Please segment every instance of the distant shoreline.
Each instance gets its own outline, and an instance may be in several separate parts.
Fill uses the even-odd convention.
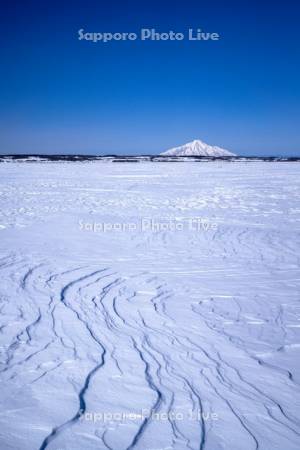
[[[138,155],[140,156],[126,155],[122,156],[118,155],[106,155],[102,156],[90,155],[66,155],[62,154],[58,155],[30,154],[8,154],[6,155],[0,155],[0,163],[15,162],[22,162],[26,163],[39,162],[91,162],[96,161],[119,162],[189,162],[193,161],[200,162],[225,161],[229,162],[242,161],[262,161],[271,162],[275,161],[280,162],[300,162],[300,157],[279,157],[275,156],[269,157],[247,156],[223,156],[219,157],[213,156],[176,156],[154,155]]]

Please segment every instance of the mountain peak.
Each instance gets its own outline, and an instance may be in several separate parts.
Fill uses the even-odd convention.
[[[235,156],[235,154],[228,151],[222,148],[216,146],[212,146],[207,144],[199,139],[196,139],[183,145],[178,147],[172,148],[160,154],[162,155],[169,156],[211,156],[215,157],[228,156]]]

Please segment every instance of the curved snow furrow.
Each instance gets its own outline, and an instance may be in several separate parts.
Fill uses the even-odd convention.
[[[187,379],[174,368],[170,355],[164,354],[150,342],[149,337],[144,339],[148,347],[147,348],[143,344],[143,348],[146,352],[146,354],[150,354],[156,363],[157,367],[156,373],[161,392],[163,393],[163,402],[165,406],[168,422],[170,423],[173,437],[169,437],[176,449],[178,445],[180,445],[179,449],[184,443],[187,448],[195,448],[189,444],[191,444],[191,440],[189,435],[180,430],[180,422],[176,423],[176,419],[172,418],[172,413],[176,412],[175,403],[176,405],[178,394],[187,393],[187,398],[191,403],[191,407],[194,411],[196,405],[194,396],[195,398],[196,396],[201,406],[201,401],[198,395],[196,395]],[[205,430],[204,423],[201,421],[199,428],[200,442],[200,446],[203,447],[204,443]],[[174,379],[178,379],[183,389],[182,393],[180,393],[181,388],[177,385],[178,393],[174,388]],[[162,360],[163,364],[159,362],[158,355]],[[153,356],[155,352],[157,356]]]
[[[147,350],[143,341],[145,338],[145,334],[136,325],[136,321],[129,320],[123,317],[117,309],[117,300],[123,298],[128,302],[129,302],[136,297],[136,292],[132,291],[126,297],[126,289],[120,289],[120,286],[125,282],[119,278],[117,278],[112,282],[111,282],[102,288],[102,294],[99,295],[101,304],[105,313],[105,320],[110,330],[123,336],[129,336],[133,344],[134,349],[136,350],[141,360],[145,365],[145,379],[150,389],[155,391],[158,397],[150,409],[152,413],[156,411],[163,400],[162,394],[155,383],[153,377],[150,373],[150,364],[147,360]],[[140,440],[149,422],[149,418],[146,418],[139,428],[129,447],[127,448],[133,448]],[[109,305],[105,305],[106,297],[109,289],[118,289],[117,295],[111,294],[111,301]],[[140,334],[141,346],[136,342]],[[156,374],[157,375],[159,371],[159,365],[157,361],[158,367]]]
[[[35,378],[31,381],[30,380],[30,384],[33,384],[41,380],[52,372],[56,371],[58,369],[63,366],[63,362],[60,362],[53,367],[47,370],[44,370],[42,373],[42,374]],[[37,367],[37,371],[39,368],[40,367]],[[43,349],[45,350],[47,347]]]
[[[116,302],[122,298],[112,294],[111,305],[106,305],[106,314],[110,316],[109,323],[115,324],[110,329],[124,336],[131,336],[134,346],[145,366],[145,378],[150,389],[155,391],[157,395],[157,399],[151,407],[151,415],[159,410],[159,406],[161,402],[166,403],[166,399],[169,395],[166,396],[166,386],[165,386],[161,375],[162,367],[158,360],[149,352],[150,344],[148,339],[148,335],[143,328],[144,319],[142,318],[140,310],[138,310],[138,317],[142,319],[142,323],[136,318],[133,322],[132,318],[129,320],[120,314],[117,310]],[[143,422],[137,432],[129,448],[133,448],[141,439],[150,423],[150,419],[146,418]],[[130,302],[137,296],[137,292],[131,292],[131,295],[127,296],[126,300]],[[174,396],[174,392],[172,390],[168,411],[170,412]],[[155,372],[156,373],[150,374],[150,369],[153,365],[154,363],[157,368]],[[176,427],[172,421],[169,421],[171,425],[174,435],[175,433]],[[182,433],[182,439],[188,441]],[[129,310],[131,317],[133,312],[134,311]],[[152,363],[148,362],[149,356]],[[155,374],[156,381],[154,381],[154,374]],[[139,340],[142,344],[137,344]]]
[[[250,397],[245,390],[240,390],[234,381],[227,376],[226,372],[224,372],[221,362],[213,357],[210,352],[207,351],[187,338],[192,346],[192,348],[195,347],[205,355],[209,363],[212,363],[210,370],[210,378],[205,375],[208,366],[204,363],[204,369],[200,369],[203,365],[203,361],[195,359],[194,355],[192,355],[192,359],[196,362],[199,368],[201,376],[203,377],[219,398],[223,400],[231,412],[238,420],[241,425],[251,437],[255,444],[255,448],[258,448],[258,440],[256,437],[254,432],[250,430],[250,425],[246,426],[245,422],[242,418],[243,414],[238,412],[237,408],[233,406],[229,399],[232,393],[242,396],[245,401],[253,400],[253,397]],[[225,394],[223,396],[219,394],[219,390]],[[211,376],[213,372],[215,372],[215,376]],[[220,385],[220,390],[216,387]],[[188,345],[187,349],[191,349]]]
[[[275,371],[283,375],[286,377],[285,384],[289,381],[293,382],[290,386],[291,390],[295,388],[295,385],[299,385],[299,382],[294,381],[293,377],[291,373],[288,369],[283,368],[267,362],[258,357],[251,353],[248,346],[246,341],[242,339],[238,338],[227,332],[226,332],[224,328],[219,329],[215,324],[211,325],[208,320],[205,320],[205,323],[211,330],[216,331],[229,340],[231,344],[235,346],[239,349],[244,351],[246,353],[250,360],[253,360],[261,366],[271,369],[271,371]]]
[[[243,339],[239,338],[227,331],[226,331],[224,326],[218,318],[220,317],[218,311],[213,308],[210,312],[213,312],[215,316],[213,322],[210,321],[208,315],[204,313],[204,314],[200,312],[199,308],[196,309],[192,304],[192,310],[197,314],[201,316],[205,322],[206,326],[210,328],[212,331],[217,332],[222,336],[229,340],[231,344],[242,350],[252,359],[253,359],[260,364],[260,359],[251,353],[251,349],[249,343]],[[284,369],[280,369],[278,368],[281,373],[285,374],[289,378],[291,378],[288,371]],[[218,326],[218,322],[221,324]],[[262,363],[264,364],[269,365],[266,363]],[[222,313],[221,316],[222,317]]]
[[[294,417],[284,411],[284,409],[276,399],[270,396],[265,392],[260,389],[248,380],[243,377],[239,369],[222,358],[219,352],[215,353],[217,358],[213,357],[210,349],[210,353],[205,352],[207,357],[216,364],[217,371],[220,376],[219,381],[221,381],[223,386],[222,391],[226,392],[229,389],[237,394],[240,398],[244,398],[248,403],[250,399],[254,403],[259,403],[264,406],[266,412],[274,422],[275,422],[283,429],[287,429],[295,435],[299,437],[300,435],[300,422]],[[219,368],[225,369],[223,368],[227,367],[234,371],[238,378],[243,384],[239,386],[237,383],[232,377],[228,378],[228,374],[224,377],[225,373],[220,373]],[[258,358],[253,357],[245,348],[244,346],[238,346],[241,350],[245,351],[250,360],[259,361]],[[265,401],[269,402],[275,410],[274,412],[268,407]],[[290,386],[291,390],[290,394],[290,398],[293,398],[293,386]],[[282,381],[282,388],[287,389],[286,382]],[[187,338],[191,344],[196,346],[198,345]],[[251,394],[250,398],[246,391],[250,390]],[[279,415],[275,416],[276,409]],[[210,328],[214,331],[218,331],[214,328]],[[258,368],[253,367],[254,371]],[[221,332],[221,335],[227,336]],[[274,367],[270,366],[272,370]],[[257,408],[255,405],[253,409]],[[203,348],[200,349],[204,352]],[[211,385],[213,384],[211,380]]]
[[[71,268],[67,270],[63,270],[62,272],[54,273],[50,273],[48,278],[45,281],[45,285],[52,289],[54,283],[62,277],[66,275],[72,274],[75,272],[88,268],[88,266],[78,266],[80,267],[72,268]]]
[[[32,277],[34,278],[35,274],[36,271],[42,267],[43,267],[44,264],[43,263],[39,264],[35,265],[37,266],[31,267],[29,269],[21,279],[20,284],[20,288],[23,290],[27,290],[28,284]]]
[[[160,364],[160,371],[164,372],[160,379],[160,385],[172,392],[172,400],[168,409],[168,415],[175,411],[175,407],[173,410],[173,406],[177,397],[180,392],[180,387],[181,385],[186,395],[191,404],[191,410],[195,411],[198,405],[200,414],[199,425],[198,424],[200,438],[197,447],[203,449],[205,445],[206,437],[206,425],[203,416],[204,411],[201,398],[191,381],[189,381],[189,375],[185,375],[178,365],[177,358],[174,358],[173,354],[175,350],[174,343],[174,337],[171,335],[171,343],[169,344],[171,348],[171,352],[162,351],[151,343],[150,344],[149,336],[146,340],[148,347],[162,358],[164,364],[164,370],[161,370],[163,366]],[[180,431],[179,427],[180,423],[176,424],[176,420],[171,420],[169,419],[172,425],[175,443],[180,438],[186,442],[187,448],[196,448],[190,446],[191,440],[189,436]],[[175,338],[179,345],[176,349],[180,354],[183,351],[179,340]],[[180,384],[174,384],[174,380],[178,380]],[[186,364],[189,361],[185,358],[183,358]],[[161,339],[164,333],[160,331]],[[175,385],[177,389],[173,389]]]
[[[156,400],[151,407],[151,414],[158,412],[160,406],[163,401],[163,394],[155,383],[151,374],[151,366],[145,357],[144,353],[138,346],[134,338],[132,337],[133,348],[136,350],[141,360],[145,366],[145,370],[144,373],[146,381],[150,389],[154,392],[156,396]],[[131,443],[126,450],[131,450],[135,448],[142,436],[149,422],[149,418],[147,416],[142,422],[135,435]]]
[[[247,424],[246,420],[241,416],[243,415],[238,414],[236,409],[235,409],[227,398],[222,395],[218,389],[210,382],[209,378],[204,375],[205,378],[207,382],[212,388],[216,395],[224,401],[227,405],[232,413],[238,420],[238,421],[242,427],[246,430],[246,432],[251,438],[253,442],[253,447],[251,448],[255,448],[257,450],[259,449],[259,442],[254,433],[252,432]]]
[[[116,312],[116,308],[114,304],[114,308],[113,306],[112,309],[115,314],[120,320],[123,324],[124,325],[126,324],[126,320],[122,317],[121,317],[119,313]],[[114,302],[116,302],[117,298],[118,297],[114,297],[113,303]],[[243,395],[243,392],[239,391],[238,393],[239,395]],[[119,325],[118,323],[117,328],[120,329],[120,324]],[[145,322],[143,318],[143,325],[145,325]],[[156,311],[158,313],[157,308],[154,308]],[[239,414],[238,417],[240,417]],[[246,424],[242,425],[245,426],[245,425]],[[113,322],[115,323],[114,320]],[[227,388],[228,390],[228,387]],[[241,422],[242,424],[242,421]]]
[[[18,282],[16,289],[16,294],[18,297],[21,293],[25,297],[28,304],[26,311],[26,317],[24,313],[20,316],[21,326],[19,330],[12,338],[11,342],[8,346],[6,352],[6,360],[4,363],[4,368],[0,370],[0,372],[5,372],[9,371],[16,366],[21,365],[25,362],[29,361],[32,357],[40,352],[35,350],[36,343],[33,339],[33,335],[36,331],[44,317],[44,312],[42,304],[39,307],[34,299],[34,293],[31,292],[31,287],[29,285],[31,279],[35,277],[35,274],[44,264],[39,264],[26,270],[26,272]],[[29,312],[34,317],[28,322],[27,316]],[[22,350],[21,355],[17,355],[18,350]],[[22,358],[18,361],[14,362],[14,358]],[[23,355],[26,351],[30,352],[24,357]],[[16,305],[19,309],[20,305]],[[17,272],[16,268],[13,266],[16,271]]]
[[[173,384],[170,378],[169,365],[170,367],[170,361],[169,357],[162,353],[156,348],[154,344],[150,342],[150,335],[146,334],[144,336],[144,342],[142,346],[143,349],[151,358],[155,363],[156,367],[155,375],[159,385],[162,396],[162,401],[166,410],[167,418],[170,425],[171,425],[173,436],[172,440],[175,442],[180,438],[185,440],[186,444],[190,440],[182,433],[176,425],[176,420],[172,418],[172,412],[174,412],[174,406],[176,398],[176,394],[174,390]],[[185,384],[185,379],[181,377],[181,381]],[[151,326],[147,328],[151,331]],[[189,398],[193,401],[192,397]]]
[[[32,338],[31,333],[39,323],[41,319],[42,315],[40,308],[38,308],[37,317],[23,329],[18,333],[12,343],[8,347],[6,354],[6,360],[4,363],[5,367],[2,369],[0,369],[0,373],[3,373],[9,370],[13,367],[17,365],[22,364],[22,362],[12,363],[15,353],[19,348],[23,344],[28,346],[32,342]],[[22,336],[26,336],[26,339],[23,339]],[[26,361],[28,357],[27,357],[22,361]]]
[[[85,395],[89,387],[90,383],[92,379],[95,375],[98,370],[104,365],[105,361],[105,355],[106,351],[104,347],[103,350],[100,363],[95,366],[88,374],[85,379],[84,383],[81,389],[78,394],[79,404],[79,409],[73,417],[67,421],[57,427],[53,428],[52,432],[45,438],[40,447],[40,450],[46,449],[52,441],[56,439],[62,432],[75,423],[79,420],[81,416],[86,410],[86,406]]]
[[[30,345],[30,343],[32,340],[32,336],[31,334],[32,332],[39,323],[42,317],[42,313],[41,308],[38,307],[37,312],[37,316],[35,320],[26,326],[25,330],[22,331],[17,334],[16,339],[19,341],[21,341],[27,345]],[[26,340],[24,341],[25,340],[21,337],[24,335],[26,335]]]
[[[198,448],[203,449],[205,445],[206,427],[203,417],[203,409],[201,397],[197,392],[195,388],[188,379],[188,375],[184,376],[178,365],[178,360],[182,351],[182,346],[175,333],[166,331],[163,327],[160,329],[155,329],[147,325],[143,318],[143,324],[149,332],[145,336],[145,341],[150,349],[157,353],[162,359],[164,363],[164,367],[159,363],[159,372],[163,372],[163,375],[159,377],[160,386],[164,386],[164,389],[172,390],[172,401],[168,411],[169,414],[176,411],[172,410],[172,406],[175,402],[175,399],[178,395],[178,390],[180,391],[178,384],[174,384],[174,380],[177,379],[183,387],[186,392],[191,403],[191,409],[195,411],[197,404],[200,415],[199,430],[200,438]],[[179,432],[181,438],[185,440],[188,448],[196,448],[190,446],[190,441],[189,436],[182,433],[176,425],[176,421],[171,421],[175,441],[179,438],[176,436],[175,429]],[[155,339],[155,343],[158,339],[161,347],[164,341],[164,352],[161,352],[157,346],[150,342],[151,336]],[[162,297],[161,293],[150,300],[155,305],[154,299],[157,299]],[[157,307],[154,306],[155,312],[159,313]],[[185,358],[183,358],[186,364],[189,361]],[[174,345],[176,341],[178,343],[177,348]],[[156,286],[159,289],[163,286]],[[168,295],[168,299],[172,296]],[[174,352],[178,352],[177,356]],[[157,335],[161,336],[159,339]]]
[[[282,414],[283,417],[287,419],[288,423],[283,423],[279,418],[271,417],[280,424],[279,425],[285,426],[298,435],[297,430],[289,426],[293,418],[287,416],[284,412],[281,407],[276,401],[269,397],[265,393],[264,397],[268,399],[272,403],[275,405]],[[250,398],[251,400],[260,401],[259,399],[260,393],[263,397],[263,393],[253,387],[253,385],[249,385],[252,389],[252,394]],[[221,375],[221,379],[223,379],[223,391],[225,388],[225,391],[232,388],[236,383],[229,379],[225,385],[225,381]],[[206,356],[212,361],[216,364],[216,367],[224,367],[224,361],[220,357],[220,361],[214,360],[206,351]],[[239,396],[246,399],[247,397],[245,389],[243,386],[241,390],[240,387],[236,392]],[[186,347],[187,350],[193,348],[193,346],[197,345],[193,342],[189,341],[189,346]],[[240,374],[239,375],[240,379],[244,382],[248,384],[247,381],[243,380]],[[144,320],[143,324],[146,326],[146,322]],[[199,349],[204,350],[200,346]],[[268,413],[269,410],[266,408]],[[247,389],[250,387],[248,385]],[[255,391],[253,395],[253,390]],[[237,370],[236,368],[233,369]],[[192,343],[192,347],[191,346]]]
[[[260,389],[242,376],[239,370],[235,367],[230,365],[223,359],[219,356],[221,363],[234,370],[239,379],[242,383],[240,388],[237,383],[226,377],[226,382],[222,382],[225,386],[227,383],[227,388],[230,386],[232,390],[242,398],[248,399],[254,402],[258,402],[264,407],[266,412],[270,417],[275,422],[281,427],[287,428],[292,433],[299,437],[300,435],[300,423],[286,413],[282,407],[277,401],[276,399],[270,396],[265,392]],[[251,396],[245,392],[250,389]],[[278,413],[278,417],[275,416],[276,412]],[[271,410],[275,408],[274,412]],[[268,405],[269,402],[270,408]]]
[[[297,250],[298,246],[288,245],[289,241],[291,243],[299,236],[294,233],[294,239],[285,239],[283,243],[281,234],[276,230],[253,227],[253,228],[246,227],[242,230],[238,227],[230,226],[230,224],[224,224],[215,231],[212,236],[206,234],[207,246],[202,245],[203,236],[193,235],[194,245],[201,245],[205,250],[209,249],[211,254],[220,255],[222,253],[225,259],[236,258],[236,262],[246,260],[251,267],[254,261],[256,265],[258,261],[262,262],[269,272],[270,267],[275,267],[286,260],[294,260],[298,265],[298,254]],[[208,244],[213,241],[214,247]]]
[[[103,276],[93,281],[87,282],[103,271],[95,271],[70,282],[62,288],[60,295],[60,299],[66,307],[72,310],[78,320],[82,322],[88,331],[92,339],[102,346],[103,354],[103,359],[107,349],[102,345],[89,324],[90,318],[87,303],[84,304],[84,311],[81,308],[82,299],[88,300],[85,295],[84,290],[95,283],[95,287],[97,287],[97,283],[108,276],[108,275]],[[104,364],[104,358],[100,363],[94,367],[87,377],[84,385],[79,394],[80,406],[80,414],[78,413],[72,418],[61,425],[53,429],[51,433],[44,441],[40,449],[45,448],[55,439],[68,428],[78,421],[80,415],[85,412],[86,407],[84,398],[89,385],[90,380]],[[105,285],[100,290],[100,294],[97,295],[97,303],[103,304],[103,300],[112,289],[118,288],[122,282],[121,278],[117,278]],[[120,316],[116,312],[116,306],[112,305],[112,310],[120,320]],[[110,320],[114,324],[114,328],[116,328],[115,318]],[[80,300],[78,304],[74,303],[77,297]],[[121,319],[121,320],[124,325],[124,319]],[[94,307],[95,305],[95,297],[94,299]]]
[[[218,394],[218,391],[216,387],[219,383],[222,387],[222,392],[227,393],[227,397],[230,392],[234,392],[236,390],[236,394],[242,395],[246,402],[249,398],[245,391],[238,391],[235,386],[233,382],[229,379],[225,378],[221,370],[221,366],[220,362],[216,360],[207,352],[201,347],[197,345],[193,344],[192,348],[195,347],[202,352],[207,358],[207,363],[196,359],[191,352],[191,347],[186,347],[187,357],[184,359],[186,364],[190,359],[190,358],[196,362],[196,367],[198,367],[199,375],[205,379],[206,381],[205,371],[200,367],[210,367],[210,374],[214,376],[210,376],[210,386],[214,388],[214,392]],[[237,417],[242,427],[246,429],[248,433],[252,436],[255,442],[257,441],[253,433],[245,425],[241,418],[241,414],[238,413],[237,409],[233,407],[226,397],[226,401],[225,402],[229,409],[231,413]],[[198,399],[201,413],[203,409],[201,406],[201,399],[198,394]],[[190,383],[186,378],[186,383],[191,387]],[[202,418],[203,427],[205,430],[205,423]],[[198,385],[199,383],[199,376],[198,377]],[[222,400],[225,400],[222,396]],[[204,446],[205,439],[203,443]],[[195,389],[192,390],[195,392]]]
[[[233,370],[238,377],[244,384],[249,386],[255,393],[263,399],[265,399],[271,403],[271,405],[275,407],[279,412],[283,419],[287,419],[287,422],[284,422],[278,418],[272,417],[275,421],[284,426],[288,428],[294,433],[298,436],[300,436],[300,423],[298,419],[298,421],[290,415],[285,412],[284,409],[276,399],[270,396],[264,391],[260,389],[257,385],[255,385],[248,380],[243,377],[239,369],[230,364],[225,360],[221,356],[219,352],[217,352],[217,355],[221,364],[226,366]],[[290,424],[294,424],[297,428],[290,427]],[[269,408],[268,410],[269,415],[271,416]]]
[[[86,403],[85,396],[89,388],[91,381],[101,367],[103,367],[105,363],[106,348],[95,334],[90,325],[81,314],[76,309],[72,304],[72,302],[69,298],[69,291],[75,288],[80,292],[82,288],[79,284],[90,279],[106,271],[108,269],[103,269],[101,270],[97,270],[72,281],[62,288],[60,295],[60,300],[65,306],[67,308],[72,311],[79,322],[82,323],[88,332],[93,342],[94,342],[100,347],[100,355],[99,362],[90,370],[86,376],[82,386],[78,393],[78,399],[79,407],[74,416],[62,424],[56,427],[54,427],[50,434],[45,438],[40,447],[40,450],[46,449],[49,445],[54,440],[62,433],[80,419],[81,415],[85,413],[86,409]],[[89,282],[86,286],[90,286]]]
[[[100,295],[99,293],[97,297],[97,302],[99,302],[102,310],[105,323],[108,329],[113,332],[114,331],[118,329],[114,319],[106,305],[104,300],[105,300],[108,293],[112,290],[116,288],[121,284],[122,284],[122,280],[121,278],[118,278],[114,279],[103,287],[101,289]]]

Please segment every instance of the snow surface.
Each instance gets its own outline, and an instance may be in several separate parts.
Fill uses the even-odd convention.
[[[231,156],[235,156],[235,154],[217,146],[211,146],[200,140],[195,140],[193,141],[178,147],[172,148],[160,154],[162,155],[169,156],[209,156],[214,157]]]
[[[0,235],[1,383],[0,448],[4,450],[73,450],[120,449],[295,450],[300,448],[299,426],[300,340],[299,268],[300,188],[299,165],[295,163],[227,163],[97,163],[0,163]],[[141,229],[141,220],[164,224],[165,229]],[[196,230],[190,225],[197,217],[201,225]],[[111,224],[122,228],[109,231]]]

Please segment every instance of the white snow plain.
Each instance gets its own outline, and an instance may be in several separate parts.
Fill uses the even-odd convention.
[[[0,450],[120,450],[127,449],[150,450],[184,449],[219,450],[295,450],[300,448],[299,414],[300,410],[300,333],[299,272],[300,188],[299,163],[271,162],[81,163],[33,163],[0,163],[0,245],[1,377]]]

